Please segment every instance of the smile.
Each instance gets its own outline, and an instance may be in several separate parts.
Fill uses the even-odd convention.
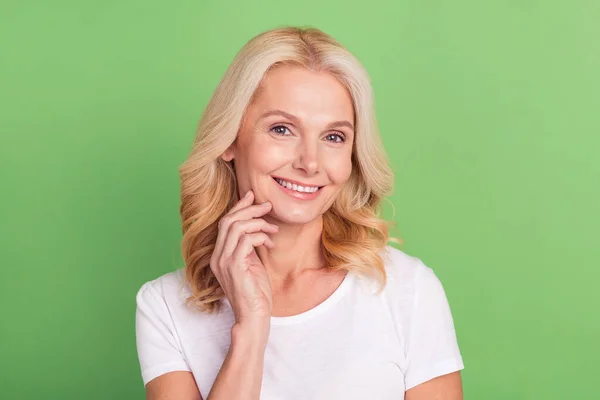
[[[320,192],[320,190],[325,186],[318,186],[302,185],[297,183],[293,183],[277,177],[273,177],[273,179],[284,192],[296,198],[306,200],[314,199]]]
[[[304,186],[292,183],[289,182],[279,178],[274,178],[276,182],[280,184],[282,186],[295,191],[309,193],[313,193],[317,191],[321,187],[317,186]]]

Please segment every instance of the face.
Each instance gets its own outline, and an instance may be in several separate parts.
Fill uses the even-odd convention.
[[[233,159],[238,180],[239,193],[243,196],[250,188],[254,191],[256,204],[269,200],[273,206],[269,215],[281,223],[304,224],[319,218],[333,203],[350,176],[352,168],[351,160],[354,137],[354,112],[350,94],[334,76],[326,72],[313,72],[297,66],[280,66],[268,72],[256,97],[247,110],[236,141],[222,156],[227,161]]]

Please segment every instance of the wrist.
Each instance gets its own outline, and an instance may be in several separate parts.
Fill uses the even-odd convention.
[[[231,345],[236,347],[262,349],[264,352],[270,331],[270,319],[264,320],[240,323],[241,322],[236,322],[231,329]]]

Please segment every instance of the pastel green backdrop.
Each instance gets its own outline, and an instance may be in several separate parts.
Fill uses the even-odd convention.
[[[142,283],[181,266],[178,168],[189,152],[198,118],[225,69],[244,42],[261,31],[284,24],[313,25],[333,35],[358,56],[372,76],[381,131],[396,172],[395,217],[405,244],[402,249],[432,267],[446,286],[466,367],[463,374],[466,399],[590,399],[597,391],[600,351],[599,291],[600,119],[600,3],[593,1],[382,1],[134,1],[7,1],[0,6],[1,170],[0,399],[143,399],[144,393],[136,356],[134,330],[135,294]]]

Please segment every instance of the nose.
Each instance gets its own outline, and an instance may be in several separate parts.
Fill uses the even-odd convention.
[[[294,169],[301,170],[307,175],[313,175],[319,172],[320,167],[319,152],[318,144],[316,140],[311,140],[304,138],[298,142],[296,156],[293,165]]]

